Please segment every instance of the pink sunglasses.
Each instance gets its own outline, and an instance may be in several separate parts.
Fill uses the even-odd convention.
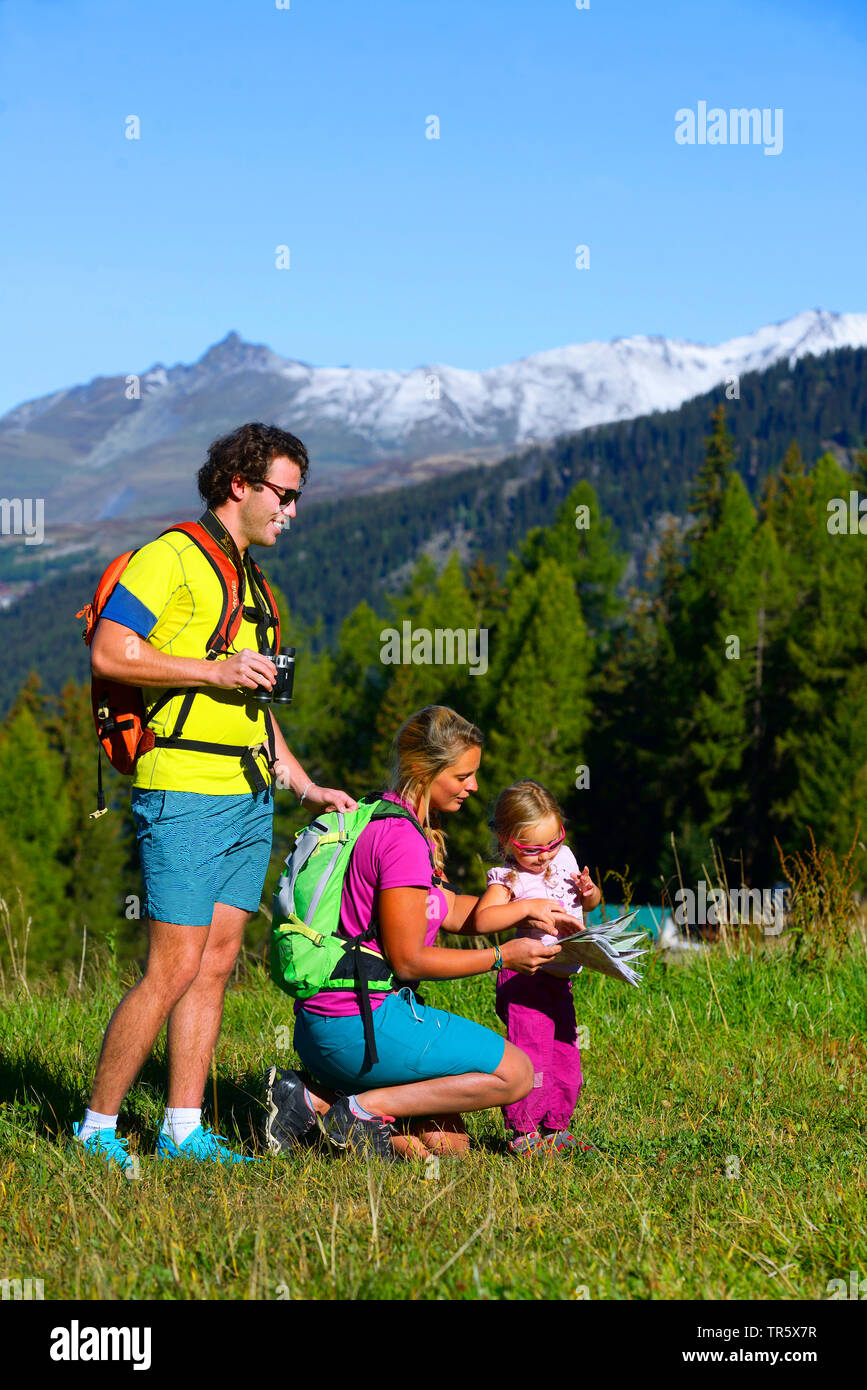
[[[545,853],[556,848],[565,839],[565,828],[561,828],[559,835],[553,840],[545,845],[526,845],[510,838],[510,843],[514,845],[520,852],[528,854],[534,854]]]

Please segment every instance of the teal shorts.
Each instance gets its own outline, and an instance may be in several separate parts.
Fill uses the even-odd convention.
[[[422,1004],[408,986],[390,995],[373,1014],[378,1063],[364,1071],[365,1046],[361,1016],[325,1017],[299,1008],[295,1020],[294,1046],[303,1063],[317,1080],[332,1088],[350,1094],[361,1088],[395,1085],[474,1072],[493,1073],[501,1063],[505,1049],[504,1037],[468,1019]]]
[[[142,914],[153,920],[185,925],[210,925],[216,902],[257,913],[270,860],[273,830],[273,790],[270,786],[259,792],[225,795],[132,788],[131,807],[137,833],[145,896]]]

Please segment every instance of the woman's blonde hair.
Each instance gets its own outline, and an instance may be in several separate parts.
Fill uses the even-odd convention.
[[[399,729],[394,739],[388,788],[415,807],[421,796],[423,800],[420,822],[432,846],[436,874],[443,874],[445,858],[445,836],[437,826],[431,824],[430,793],[432,782],[448,767],[457,762],[468,749],[482,746],[483,736],[478,728],[449,707],[432,704],[411,715]]]
[[[563,829],[563,814],[558,802],[544,786],[530,779],[524,779],[504,789],[498,797],[488,824],[496,837],[501,854],[505,862],[513,871],[507,882],[511,888],[516,880],[516,862],[509,847],[510,840],[520,840],[523,832],[552,814]],[[543,877],[547,879],[552,869],[548,864]]]

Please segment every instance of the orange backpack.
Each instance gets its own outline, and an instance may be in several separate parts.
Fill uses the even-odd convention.
[[[157,746],[178,747],[239,758],[249,775],[257,792],[267,785],[252,748],[180,738],[197,688],[173,688],[165,690],[149,711],[145,709],[142,688],[92,675],[91,694],[94,721],[99,742],[96,810],[89,817],[97,818],[107,811],[103,789],[101,759],[103,751],[116,771],[131,776],[139,757]],[[183,522],[166,529],[161,536],[177,530],[187,535],[205,554],[220,581],[223,598],[219,620],[206,645],[205,658],[212,661],[229,649],[244,617],[256,622],[259,650],[274,655],[280,648],[280,624],[276,601],[258,565],[247,552],[245,567],[235,542],[210,509],[196,522]],[[87,621],[82,636],[89,647],[104,609],[135,550],[131,550],[113,559],[100,578],[92,601],[75,615]],[[181,692],[185,695],[171,736],[156,735],[148,726],[155,714]],[[269,710],[266,722],[270,764],[276,759],[273,719]],[[251,605],[244,605],[245,591],[249,582]]]

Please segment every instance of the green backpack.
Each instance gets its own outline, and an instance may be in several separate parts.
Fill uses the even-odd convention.
[[[286,866],[274,894],[270,958],[271,978],[289,996],[302,1001],[326,990],[355,990],[359,1000],[370,1066],[378,1062],[369,992],[386,993],[396,988],[392,969],[383,955],[369,947],[377,937],[378,923],[373,919],[363,933],[349,939],[340,928],[340,913],[346,875],[359,834],[372,822],[387,819],[408,819],[423,837],[431,859],[432,885],[441,886],[445,880],[436,876],[430,844],[418,820],[409,810],[374,793],[363,797],[354,812],[324,812],[296,835],[296,848],[286,857]]]

